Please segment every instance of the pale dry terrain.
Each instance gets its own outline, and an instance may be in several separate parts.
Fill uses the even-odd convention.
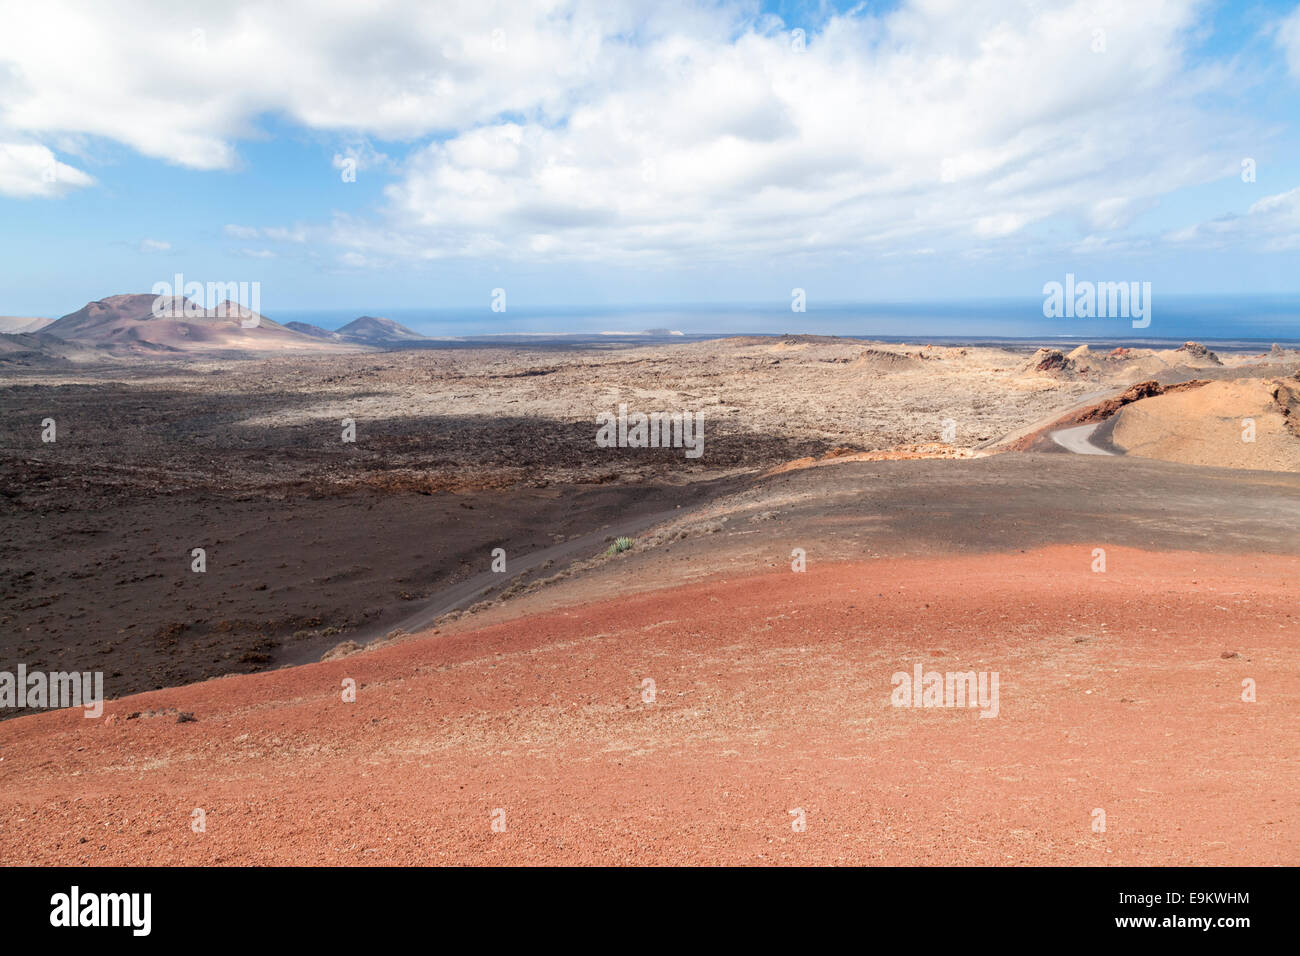
[[[1148,398],[1119,410],[1111,427],[1111,441],[1128,455],[1194,464],[1257,470],[1300,472],[1300,414],[1300,380],[1260,378],[1235,381],[1210,382],[1202,387]]]
[[[509,444],[463,463],[484,478],[499,470],[505,479],[526,477],[531,442],[557,442],[556,430],[573,431],[581,461],[537,461],[547,478],[570,478],[599,466],[593,443],[596,414],[626,403],[631,411],[703,411],[708,439],[744,436],[747,442],[879,450],[942,439],[945,420],[951,419],[954,447],[971,447],[998,437],[1098,388],[1098,383],[1038,374],[1025,368],[1026,355],[1003,349],[873,345],[854,340],[794,337],[737,339],[613,349],[436,349],[357,355],[279,356],[247,361],[209,361],[32,371],[10,368],[3,378],[9,386],[75,386],[105,392],[119,387],[158,416],[170,402],[198,408],[210,401],[210,419],[177,435],[218,451],[254,447],[266,449],[272,463],[281,450],[302,448],[365,457],[371,470],[445,476],[456,469],[466,449],[461,432],[472,425],[488,430],[509,422],[521,425],[511,455],[500,455]],[[707,453],[701,462],[676,462],[697,472],[730,467],[735,456]],[[342,418],[356,420],[359,438],[354,449],[337,447]],[[148,441],[127,421],[117,430],[116,442]],[[618,469],[645,473],[650,467],[625,456]],[[185,454],[183,446],[166,449],[170,455]]]

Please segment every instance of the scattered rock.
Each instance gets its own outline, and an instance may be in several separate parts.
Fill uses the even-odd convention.
[[[1186,353],[1194,359],[1202,362],[1206,364],[1218,365],[1222,365],[1221,361],[1215,353],[1209,350],[1200,343],[1189,341],[1174,351],[1182,353]]]
[[[1071,370],[1072,364],[1060,350],[1043,347],[1037,350],[1022,369],[1026,372],[1051,373],[1059,373]]]

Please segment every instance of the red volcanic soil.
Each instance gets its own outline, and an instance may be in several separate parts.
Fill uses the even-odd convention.
[[[1300,775],[1298,558],[1108,550],[1106,573],[1093,573],[1090,544],[1008,554],[867,561],[708,582],[550,613],[472,632],[432,635],[332,662],[154,692],[110,703],[102,720],[63,710],[0,723],[0,860],[6,863],[165,864],[876,863],[887,864],[1295,864],[1300,858],[1300,815],[1293,784]],[[1000,680],[998,717],[982,719],[974,709],[891,707],[891,675],[917,664],[938,671],[997,671]],[[340,699],[345,678],[358,682],[355,704]],[[206,810],[206,832],[190,830],[194,809]],[[1258,702],[1242,702],[1245,679],[1256,682]],[[1105,810],[1106,832],[1093,832],[1095,809]],[[791,810],[802,810],[807,830],[795,833]],[[655,702],[641,700],[646,677],[655,683]]]

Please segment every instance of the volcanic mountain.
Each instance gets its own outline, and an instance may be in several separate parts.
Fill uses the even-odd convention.
[[[13,334],[36,333],[50,324],[55,320],[48,318],[5,316],[0,316],[0,334]]]
[[[379,346],[397,345],[415,341],[423,341],[426,337],[388,318],[368,316],[361,316],[337,330],[337,335],[346,341],[364,345]]]
[[[92,361],[103,358],[103,351],[94,345],[78,343],[67,341],[40,331],[0,333],[0,364],[17,364],[22,365],[60,363],[71,361]]]
[[[285,322],[285,327],[295,332],[315,338],[330,341],[344,341],[338,332],[333,332],[309,323],[296,321]]]
[[[228,300],[208,310],[183,297],[160,297],[150,294],[125,294],[91,302],[79,310],[62,317],[45,328],[44,332],[65,340],[142,353],[232,350],[247,351],[321,350],[340,346],[301,334]]]

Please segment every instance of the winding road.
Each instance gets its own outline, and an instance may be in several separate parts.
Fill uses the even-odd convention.
[[[1069,451],[1079,454],[1111,456],[1114,454],[1093,444],[1090,439],[1101,422],[1094,423],[1053,431],[1051,435],[1052,440]]]

